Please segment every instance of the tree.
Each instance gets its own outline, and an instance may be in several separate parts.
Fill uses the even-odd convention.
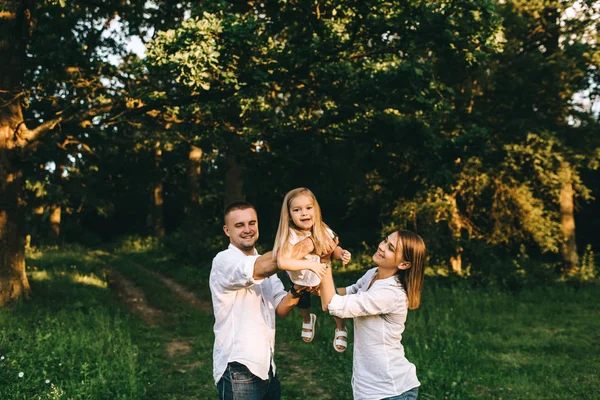
[[[21,297],[30,290],[25,271],[24,244],[23,171],[33,160],[40,162],[35,155],[46,146],[56,147],[57,142],[77,156],[90,132],[102,125],[109,112],[119,108],[125,109],[124,101],[118,99],[118,91],[104,84],[101,78],[109,79],[119,72],[105,62],[101,55],[108,49],[115,55],[125,55],[123,43],[105,33],[120,13],[128,16],[134,28],[140,26],[143,19],[144,5],[124,3],[119,1],[94,4],[79,2],[12,0],[3,3],[0,10],[1,56],[4,61],[0,67],[0,304]]]

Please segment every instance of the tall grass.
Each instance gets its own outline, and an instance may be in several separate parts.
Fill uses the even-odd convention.
[[[137,264],[171,277],[194,291],[201,300],[210,298],[207,282],[210,262],[186,266],[149,245],[122,247],[116,255],[78,248],[31,253],[28,261],[33,293],[31,299],[0,309],[0,399],[216,399],[216,390],[212,381],[213,315],[192,308],[176,297],[150,273],[138,268]],[[600,399],[600,352],[596,343],[600,326],[600,287],[594,283],[575,287],[557,283],[524,289],[515,292],[497,289],[473,288],[465,281],[427,277],[421,308],[410,311],[403,340],[408,359],[414,363],[421,383],[420,399]],[[352,321],[346,321],[351,335],[349,347],[345,353],[336,353],[332,344],[335,325],[332,318],[320,311],[319,298],[313,297],[313,310],[318,316],[316,335],[313,343],[305,344],[300,337],[301,318],[297,311],[277,323],[276,361],[285,399],[351,399],[352,353]],[[157,326],[150,326],[124,309],[106,285],[104,269],[108,264],[143,289],[150,306],[163,311],[164,317]],[[334,276],[339,285],[349,285],[361,275],[360,271],[339,271]],[[167,354],[172,343],[184,344],[189,349],[179,354]]]
[[[122,311],[107,288],[100,262],[93,256],[76,249],[72,251],[52,251],[45,258],[38,255],[31,259],[29,271],[32,294],[30,299],[0,309],[0,399],[67,398],[142,398],[145,392],[144,377],[145,373],[138,348],[132,339],[137,323]]]

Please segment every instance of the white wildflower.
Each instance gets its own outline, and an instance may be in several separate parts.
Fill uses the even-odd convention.
[[[23,372],[19,372],[18,377],[21,378],[25,375],[24,374]]]
[[[49,378],[48,380],[47,378],[45,381],[46,384],[49,384],[50,382]]]

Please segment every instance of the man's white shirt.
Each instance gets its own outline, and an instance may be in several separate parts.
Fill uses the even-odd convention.
[[[215,318],[214,332],[215,338],[213,353],[213,374],[216,384],[220,380],[230,362],[238,362],[245,365],[254,375],[266,381],[271,365],[275,374],[273,358],[275,339],[275,310],[286,294],[282,283],[276,275],[260,280],[253,278],[254,264],[259,255],[255,250],[254,256],[248,256],[230,243],[228,249],[217,254],[213,261],[210,276],[210,287]]]

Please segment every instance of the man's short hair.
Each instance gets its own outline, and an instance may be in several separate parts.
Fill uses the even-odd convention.
[[[250,203],[245,201],[237,201],[231,203],[225,207],[223,215],[224,219],[231,211],[238,210],[253,209],[256,211],[255,207]]]

